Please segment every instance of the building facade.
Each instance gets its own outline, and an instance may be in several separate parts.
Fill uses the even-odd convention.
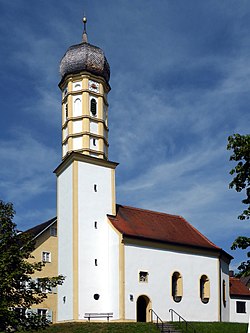
[[[112,319],[118,321],[151,321],[151,308],[164,320],[170,320],[170,309],[174,310],[188,321],[230,321],[229,272],[229,264],[232,257],[205,237],[182,217],[168,214],[155,212],[116,204],[115,187],[115,171],[118,163],[108,160],[108,101],[110,70],[108,62],[102,50],[88,42],[86,30],[86,20],[84,17],[84,30],[81,43],[70,47],[62,58],[60,65],[61,80],[59,84],[62,94],[62,162],[54,171],[57,178],[57,217],[52,222],[57,231],[57,236],[46,237],[45,231],[38,235],[35,256],[48,261],[43,272],[50,276],[60,274],[65,275],[65,281],[48,300],[46,304],[39,305],[52,311],[53,322],[76,321],[86,320],[86,313],[112,313]]]

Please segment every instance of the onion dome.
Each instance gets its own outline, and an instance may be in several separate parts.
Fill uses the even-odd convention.
[[[86,26],[87,20],[85,16],[83,19],[84,27],[84,31],[82,37],[82,42],[79,44],[71,46],[66,52],[62,59],[60,63],[60,72],[62,79],[67,75],[74,74],[78,73],[82,71],[86,71],[91,73],[95,75],[103,77],[108,84],[110,77],[110,67],[102,49],[96,46],[89,44],[87,39]]]

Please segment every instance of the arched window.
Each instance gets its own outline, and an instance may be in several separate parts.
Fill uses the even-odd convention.
[[[226,306],[226,283],[224,279],[223,281],[222,291],[223,295],[223,304],[225,308]]]
[[[210,294],[210,283],[209,279],[206,275],[202,275],[200,279],[200,296],[201,300],[203,303],[207,303],[209,302]]]
[[[92,115],[95,116],[96,116],[97,112],[97,103],[95,99],[93,97],[90,102],[90,110]]]
[[[82,105],[81,98],[77,97],[74,99],[74,103],[73,116],[76,117],[81,116],[82,112]]]
[[[172,276],[172,296],[175,302],[180,302],[182,298],[183,294],[182,279],[182,277],[180,273],[178,272],[174,272]]]

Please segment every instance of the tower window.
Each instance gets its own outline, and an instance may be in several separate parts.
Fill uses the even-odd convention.
[[[97,259],[95,259],[95,266],[98,266]]]
[[[95,221],[94,224],[94,228],[97,229],[97,221]]]
[[[68,118],[68,104],[66,104],[65,107],[65,114],[67,120]]]
[[[93,97],[90,102],[90,106],[91,114],[94,116],[96,116],[97,112],[97,103],[95,99]]]
[[[94,184],[94,192],[97,192],[97,186],[98,185]]]
[[[93,139],[93,145],[96,146],[96,139]]]

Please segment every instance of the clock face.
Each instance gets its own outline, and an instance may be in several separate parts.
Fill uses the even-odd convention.
[[[99,83],[91,80],[89,80],[89,90],[95,92],[99,92]]]

